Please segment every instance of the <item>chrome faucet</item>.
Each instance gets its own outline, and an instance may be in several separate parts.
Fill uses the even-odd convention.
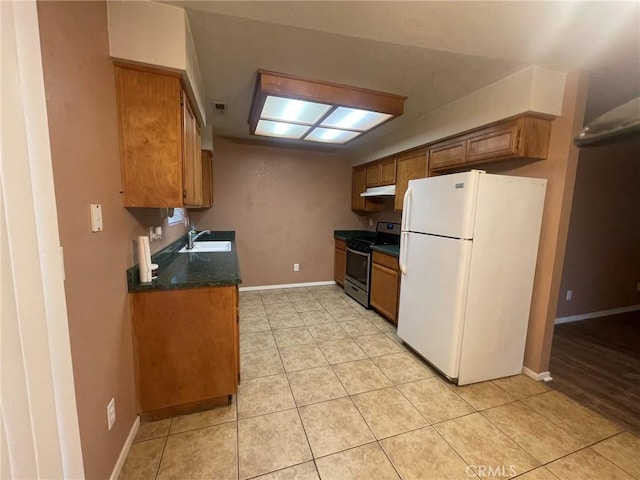
[[[193,249],[194,245],[194,243],[201,235],[211,233],[210,230],[205,230],[198,233],[196,233],[195,225],[193,224],[192,224],[188,232],[187,237],[187,247],[186,245],[187,250],[189,250]]]

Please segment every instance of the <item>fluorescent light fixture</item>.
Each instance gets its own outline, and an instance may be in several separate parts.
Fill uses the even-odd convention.
[[[327,127],[365,131],[369,130],[390,118],[393,115],[364,110],[342,107],[337,107],[321,124],[322,127]]]
[[[320,142],[328,144],[344,144],[358,137],[383,123],[403,114],[406,97],[388,93],[374,91],[356,87],[306,79],[290,75],[259,70],[249,117],[250,134],[305,141]]]
[[[259,135],[291,139],[299,139],[309,130],[309,126],[293,124],[281,122],[277,122],[266,120],[259,120],[255,133]]]
[[[319,121],[331,108],[331,106],[317,103],[300,100],[271,96],[267,96],[261,115],[261,119],[273,120],[298,123],[312,125]]]
[[[338,144],[343,144],[361,135],[361,132],[352,131],[346,130],[332,129],[317,127],[304,138],[309,141]]]

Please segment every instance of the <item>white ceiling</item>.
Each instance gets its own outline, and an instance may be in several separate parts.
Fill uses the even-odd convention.
[[[187,9],[208,99],[229,105],[227,115],[218,115],[210,107],[208,117],[215,136],[249,137],[247,120],[256,73],[258,68],[389,92],[408,96],[404,116],[385,125],[364,137],[402,131],[403,126],[454,100],[470,93],[531,64],[563,71],[586,69],[594,71],[590,113],[599,113],[610,105],[640,92],[640,2],[529,2],[329,1],[248,2],[242,1],[170,1]],[[357,148],[362,139],[348,145]]]

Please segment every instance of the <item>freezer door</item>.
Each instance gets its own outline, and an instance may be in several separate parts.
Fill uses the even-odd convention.
[[[465,239],[471,239],[473,234],[479,177],[485,173],[478,171],[467,172],[413,180],[409,182],[404,205],[402,223],[402,230]]]
[[[458,378],[464,315],[465,311],[472,243],[468,240],[454,239],[415,233],[403,233],[401,240],[405,267],[401,280],[399,315],[397,333],[404,341],[449,378]]]

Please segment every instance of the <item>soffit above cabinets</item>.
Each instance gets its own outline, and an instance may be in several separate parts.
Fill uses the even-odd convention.
[[[611,97],[640,88],[638,2],[394,2],[220,1],[170,1],[174,5],[184,7],[187,11],[208,98],[208,123],[213,135],[251,140],[247,123],[257,67],[300,76],[402,94],[408,97],[402,117],[382,125],[370,134],[360,136],[341,148],[359,152],[370,142],[397,143],[411,130],[424,131],[424,120],[438,115],[439,110],[533,65],[561,73],[588,68],[599,93],[592,103],[600,99],[607,105]],[[224,115],[215,112],[214,102],[228,105]],[[322,145],[306,141],[310,148]]]

